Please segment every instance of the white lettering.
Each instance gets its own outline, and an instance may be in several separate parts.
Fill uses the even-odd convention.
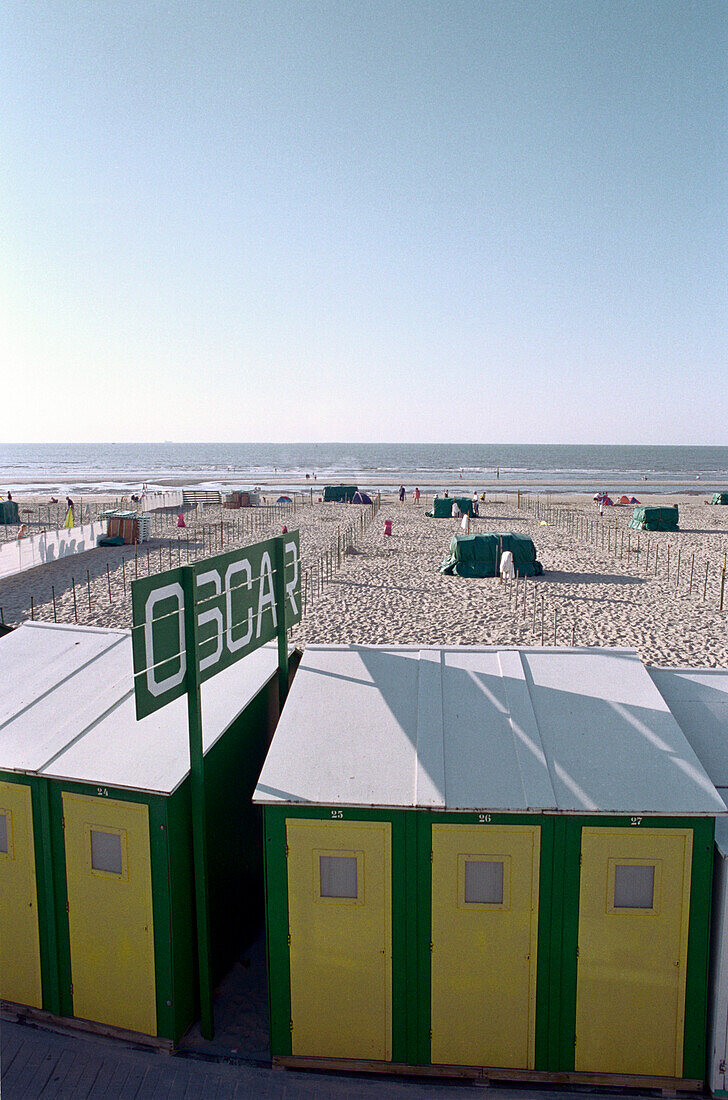
[[[294,571],[292,579],[286,586],[286,593],[291,605],[292,612],[294,616],[298,614],[298,610],[295,595],[295,589],[298,582],[299,568],[299,563],[296,543],[292,541],[285,544],[285,554],[289,553],[292,555]]]
[[[227,626],[226,635],[227,646],[231,654],[246,646],[251,640],[253,627],[252,620],[252,608],[248,607],[247,624],[247,630],[244,636],[237,639],[233,639],[233,630],[236,625],[233,621],[231,578],[238,573],[245,573],[245,585],[249,591],[252,586],[251,567],[247,558],[239,561],[231,563],[226,570],[225,579]]]
[[[157,697],[181,684],[186,675],[186,655],[184,651],[184,593],[180,583],[172,583],[154,590],[149,594],[145,606],[145,615],[144,630],[146,658],[146,674],[147,688],[151,695]],[[155,664],[153,625],[153,613],[155,604],[169,598],[176,598],[178,606],[177,610],[180,669],[162,680],[157,680]]]
[[[270,607],[272,617],[273,627],[277,630],[277,620],[271,561],[267,551],[261,555],[261,574],[259,585],[258,613],[256,631],[256,638],[260,637],[262,628],[262,617],[266,606]],[[266,578],[267,580],[267,594],[266,591]]]
[[[215,650],[200,660],[199,668],[201,673],[218,662],[223,650],[223,632],[224,628],[222,613],[219,608],[212,608],[199,614],[197,621],[199,627],[214,621],[217,625]],[[196,576],[196,584],[198,588],[210,583],[214,584],[216,596],[221,594],[221,581],[217,570],[211,570]],[[206,649],[212,639],[207,639],[204,644]]]

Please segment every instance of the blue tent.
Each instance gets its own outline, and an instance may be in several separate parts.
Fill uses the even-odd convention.
[[[353,495],[352,499],[352,503],[357,504],[373,504],[371,497],[367,493],[360,490],[356,490],[358,491]]]
[[[276,503],[291,503],[293,499],[288,496],[282,495],[277,498]]]

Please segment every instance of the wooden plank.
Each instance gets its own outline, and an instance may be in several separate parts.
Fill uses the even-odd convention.
[[[346,1059],[294,1056],[279,1056],[273,1058],[273,1065],[291,1069],[301,1069],[345,1073],[374,1073],[453,1078],[458,1077],[487,1082],[512,1081],[536,1084],[578,1084],[616,1088],[655,1089],[666,1095],[679,1091],[700,1092],[703,1088],[703,1081],[694,1079],[651,1076],[563,1071],[564,1072],[454,1065],[414,1065],[358,1059]]]
[[[60,1017],[46,1011],[0,1001],[0,1019],[23,1023],[27,1021],[37,1023],[63,1034],[83,1033],[119,1039],[152,1048],[158,1051],[170,1053],[174,1052],[174,1045],[172,1041],[163,1037],[151,1036],[121,1028],[73,1017]]]

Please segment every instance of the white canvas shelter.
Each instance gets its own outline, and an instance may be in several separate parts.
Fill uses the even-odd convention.
[[[651,668],[650,674],[681,726],[702,764],[724,800],[728,805],[728,669]],[[708,1048],[708,1082],[713,1094],[728,1095],[728,1075],[725,1070],[728,1059],[728,817],[716,819],[711,958],[711,977],[709,991]]]
[[[529,812],[698,815],[725,813],[727,808],[634,649],[308,646],[291,689],[254,796],[257,803]]]
[[[42,775],[47,777],[171,795],[190,771],[186,696],[139,721],[135,718],[131,634],[126,630],[27,622],[0,640],[0,666],[4,678],[0,706],[0,770]],[[207,752],[277,672],[277,646],[268,644],[202,684],[203,748]]]

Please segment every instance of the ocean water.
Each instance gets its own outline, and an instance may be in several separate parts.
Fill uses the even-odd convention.
[[[728,447],[461,444],[239,443],[163,443],[149,444],[0,444],[0,491],[35,492],[133,491],[146,482],[150,489],[184,485],[213,488],[259,484],[283,488],[301,483],[307,473],[321,481],[342,481],[380,489],[395,489],[400,482],[426,490],[460,480],[485,486],[496,481],[504,487],[584,491],[601,488],[609,490],[634,485],[644,492],[684,488],[707,492],[710,488],[728,486]]]

